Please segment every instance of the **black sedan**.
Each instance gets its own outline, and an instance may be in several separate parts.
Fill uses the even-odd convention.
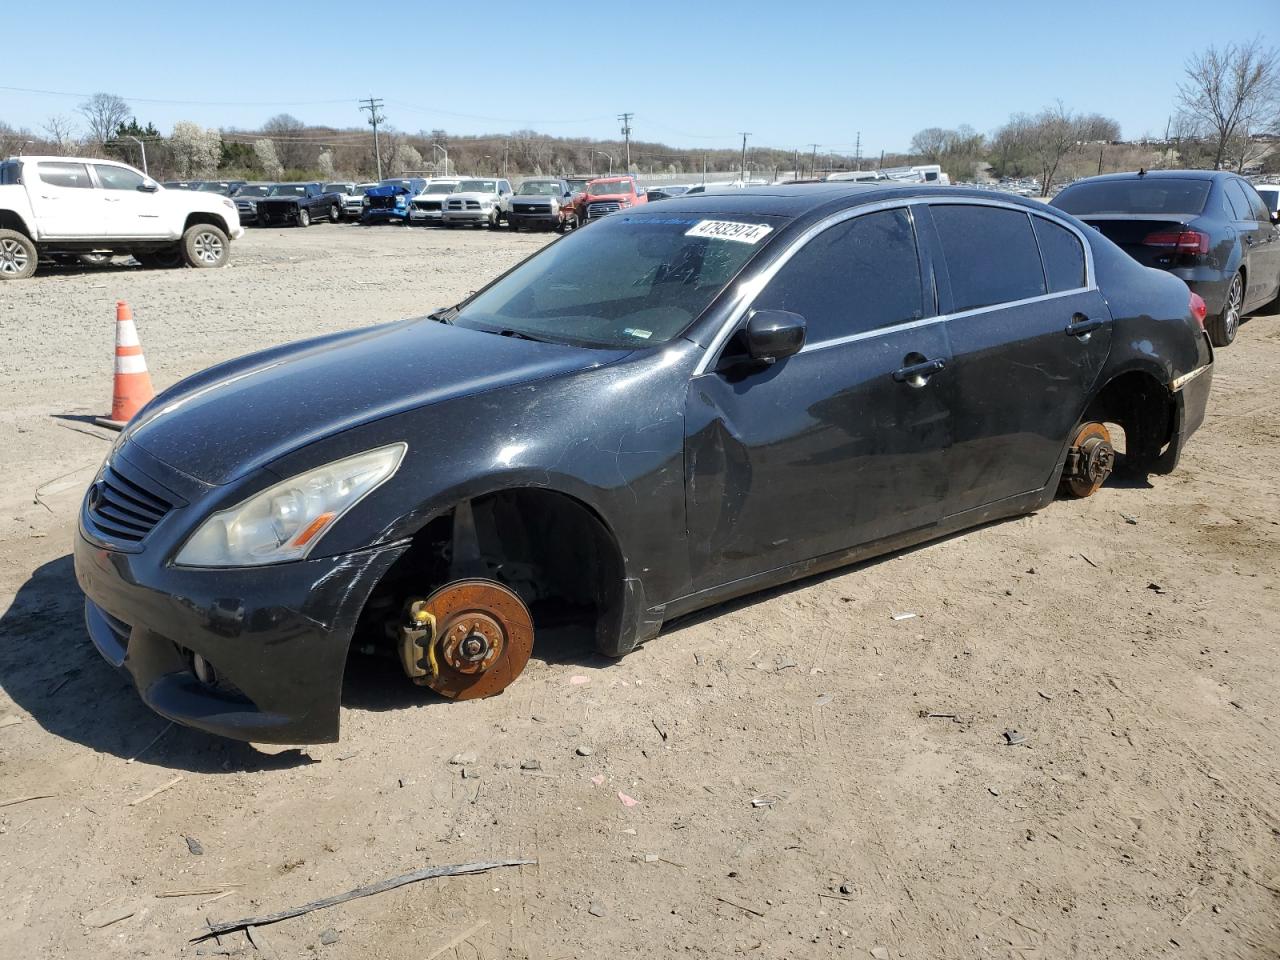
[[[272,186],[264,197],[256,201],[256,218],[258,225],[267,226],[274,224],[293,224],[299,227],[306,227],[316,220],[326,219],[335,224],[341,220],[343,200],[342,195],[325,191],[320,182],[306,183],[279,183]]]
[[[1250,182],[1234,173],[1207,171],[1143,171],[1082,179],[1065,188],[1051,203],[1102,232],[1140,263],[1174,273],[1204,299],[1209,314],[1206,325],[1215,346],[1227,346],[1234,340],[1243,316],[1273,301],[1280,292],[1280,237],[1274,216]]]
[[[1060,489],[1073,497],[1093,494],[1118,462],[1107,423],[1124,429],[1124,466],[1141,474],[1170,471],[1206,412],[1213,353],[1201,325],[1203,304],[1175,276],[1142,268],[1101,235],[1043,204],[952,188],[820,184],[674,199],[607,217],[548,246],[458,305],[422,317],[282,346],[198,373],[155,398],[123,432],[83,500],[74,555],[91,637],[105,658],[129,672],[144,701],[167,718],[230,737],[290,743],[335,740],[348,651],[386,649],[414,682],[456,700],[498,693],[518,676],[547,625],[582,622],[601,653],[617,657],[654,637],[671,618],[753,591],[1047,505]]]

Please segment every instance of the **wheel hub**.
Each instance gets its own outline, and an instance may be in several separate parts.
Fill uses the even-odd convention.
[[[1068,456],[1061,483],[1063,490],[1073,496],[1082,498],[1089,496],[1102,486],[1109,477],[1115,467],[1115,452],[1109,432],[1104,424],[1093,422],[1081,425],[1068,452]]]
[[[407,673],[418,684],[428,686],[445,697],[462,700],[489,696],[504,690],[525,668],[533,646],[533,623],[527,608],[515,593],[500,583],[482,580],[460,580],[440,588],[424,600],[410,602],[406,624],[401,629],[401,661]]]

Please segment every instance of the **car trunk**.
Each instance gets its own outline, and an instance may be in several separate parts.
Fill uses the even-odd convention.
[[[1138,214],[1100,214],[1096,215],[1076,215],[1078,219],[1096,229],[1144,266],[1166,269],[1177,264],[1186,254],[1175,256],[1175,251],[1168,245],[1157,246],[1144,244],[1146,238],[1155,233],[1176,233],[1185,227],[1190,227],[1197,218],[1194,214],[1166,215]]]

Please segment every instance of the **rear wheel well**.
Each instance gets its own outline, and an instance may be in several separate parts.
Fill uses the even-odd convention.
[[[547,489],[517,488],[483,495],[467,502],[473,513],[480,564],[463,567],[455,563],[454,518],[457,506],[435,517],[415,534],[411,546],[384,575],[367,602],[356,633],[356,645],[363,649],[392,643],[408,601],[425,598],[437,588],[456,579],[477,576],[497,581],[511,588],[529,607],[535,625],[535,651],[543,630],[550,627],[577,627],[589,629],[598,648],[607,648],[620,623],[624,574],[620,549],[607,526],[590,507],[571,496]]]
[[[31,235],[22,219],[14,212],[0,210],[0,229],[6,229],[15,231],[24,235],[31,239]]]
[[[1107,383],[1091,402],[1081,422],[1095,421],[1118,424],[1124,433],[1123,455],[1118,464],[1120,468],[1140,472],[1149,472],[1172,437],[1174,418],[1173,398],[1167,386],[1151,374],[1141,371],[1131,371],[1119,375]]]

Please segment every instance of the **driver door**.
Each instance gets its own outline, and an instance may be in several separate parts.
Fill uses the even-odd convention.
[[[940,520],[948,487],[944,459],[952,437],[950,353],[945,324],[936,316],[929,264],[919,253],[911,210],[905,206],[861,214],[833,225],[811,239],[785,263],[757,297],[751,308],[785,310],[805,317],[806,339],[801,352],[770,365],[753,364],[735,348],[736,334],[712,368],[691,380],[686,409],[686,509],[695,592],[934,524]]]
[[[163,200],[159,189],[145,189],[151,181],[138,172],[129,168],[105,164],[92,164],[103,197],[107,232],[109,237],[147,237],[161,235],[163,221],[161,210]]]

